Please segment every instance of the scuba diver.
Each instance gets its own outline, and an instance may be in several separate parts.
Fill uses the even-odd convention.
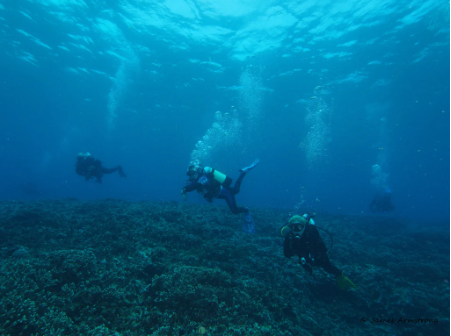
[[[371,167],[371,173],[372,177],[371,180],[371,184],[376,192],[375,196],[369,207],[372,212],[389,212],[394,210],[395,208],[391,202],[391,189],[387,186],[387,182],[388,174],[383,171],[380,165],[376,164]]]
[[[211,203],[215,198],[224,199],[227,203],[232,213],[237,214],[244,213],[244,230],[249,233],[255,233],[255,225],[248,207],[238,207],[234,196],[239,193],[242,181],[245,175],[259,163],[259,159],[256,159],[251,165],[240,170],[240,175],[232,188],[231,186],[233,179],[218,171],[210,167],[203,167],[198,161],[192,162],[188,168],[187,173],[189,180],[186,181],[186,186],[181,189],[181,195],[186,202],[188,198],[186,193],[196,190],[199,194],[200,192],[206,200]]]
[[[103,167],[101,161],[95,158],[88,152],[86,153],[79,153],[77,157],[76,168],[76,173],[79,175],[84,176],[86,181],[94,177],[96,178],[96,183],[102,183],[102,178],[104,174],[110,174],[117,171],[119,172],[120,177],[126,177],[121,166],[117,166],[113,168],[107,168]]]
[[[391,189],[387,186],[385,186],[382,191],[377,192],[373,200],[369,206],[370,210],[374,213],[375,212],[381,213],[379,212],[389,212],[394,210],[395,208],[392,203],[391,200],[391,194],[392,196]]]
[[[284,244],[284,256],[290,258],[295,255],[299,257],[299,262],[308,273],[312,275],[314,266],[320,266],[328,273],[335,276],[338,287],[342,290],[347,290],[351,288],[357,289],[357,287],[345,276],[343,272],[330,262],[328,255],[328,250],[320,235],[317,227],[313,219],[313,215],[304,214],[303,216],[296,215],[290,218],[289,222],[285,226],[281,228],[281,234],[285,237]]]

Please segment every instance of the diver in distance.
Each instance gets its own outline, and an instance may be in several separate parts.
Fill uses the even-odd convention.
[[[382,213],[380,212],[390,212],[394,210],[395,208],[392,203],[391,200],[391,194],[392,196],[391,189],[387,186],[385,186],[382,191],[378,191],[375,196],[369,207],[372,212]]]
[[[302,216],[296,215],[290,218],[289,222],[281,228],[281,235],[285,237],[284,244],[284,256],[290,258],[295,255],[299,257],[299,262],[302,266],[309,274],[313,274],[313,267],[317,266],[321,267],[328,273],[335,276],[338,287],[342,290],[347,290],[351,288],[358,289],[344,274],[343,272],[330,262],[328,255],[329,251],[321,237],[312,215],[305,214]]]
[[[392,192],[387,183],[388,174],[382,170],[382,167],[378,164],[376,164],[371,167],[372,172],[371,173],[372,177],[371,179],[371,183],[376,192],[373,200],[369,206],[370,210],[374,213],[389,212],[395,209],[391,201]]]
[[[240,170],[240,175],[232,188],[231,185],[233,180],[224,174],[210,167],[204,167],[197,161],[191,163],[186,173],[189,178],[186,182],[186,186],[181,189],[181,194],[185,202],[188,198],[186,193],[194,191],[201,193],[206,200],[211,203],[215,198],[224,199],[227,203],[232,213],[237,214],[244,213],[244,230],[249,233],[255,233],[255,225],[249,210],[247,207],[240,207],[236,205],[235,195],[239,193],[242,181],[245,175],[259,163],[259,159],[256,159],[251,165]]]
[[[88,153],[79,153],[77,157],[76,166],[76,173],[79,175],[84,176],[86,181],[90,180],[90,179],[95,177],[97,183],[102,183],[102,178],[104,174],[109,174],[113,173],[117,171],[119,172],[120,177],[126,177],[121,166],[117,166],[113,168],[107,168],[103,167],[101,161],[94,158],[91,154],[87,152]]]

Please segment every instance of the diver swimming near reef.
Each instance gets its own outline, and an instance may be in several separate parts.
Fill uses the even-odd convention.
[[[231,185],[233,180],[222,173],[210,167],[205,167],[196,162],[190,164],[186,173],[190,179],[186,181],[186,186],[181,189],[181,194],[185,201],[187,200],[187,192],[198,191],[196,192],[201,193],[208,202],[212,202],[214,198],[224,199],[227,203],[232,213],[237,214],[244,213],[244,230],[249,233],[255,232],[255,225],[251,215],[249,209],[245,207],[240,207],[236,205],[235,195],[239,193],[242,181],[245,175],[259,163],[259,159],[256,159],[251,165],[240,170],[240,175],[232,188]]]
[[[369,206],[370,210],[373,212],[390,212],[394,210],[395,208],[392,203],[391,200],[391,190],[389,187],[385,186],[383,190],[377,192],[373,200]]]
[[[369,207],[371,211],[376,213],[387,212],[393,211],[395,208],[392,203],[391,199],[392,193],[390,189],[387,184],[387,180],[388,174],[382,171],[381,165],[376,164],[372,166],[372,176],[371,183],[374,188],[376,192],[374,198],[370,204]]]
[[[357,289],[355,285],[344,275],[343,271],[339,269],[330,262],[328,255],[328,250],[320,235],[317,227],[311,215],[305,214],[302,216],[296,215],[290,218],[287,224],[281,228],[281,235],[285,237],[284,244],[284,256],[290,258],[295,255],[299,257],[299,262],[302,266],[309,274],[313,274],[313,268],[317,266],[321,267],[328,273],[335,276],[338,287],[342,290],[346,290],[352,288]]]
[[[117,171],[119,172],[120,177],[126,177],[121,166],[117,166],[113,168],[107,168],[103,167],[101,161],[94,158],[91,154],[87,152],[88,153],[79,153],[77,157],[76,168],[76,173],[79,175],[84,176],[86,181],[90,180],[90,179],[95,177],[97,183],[102,183],[102,178],[104,174],[109,174],[113,173]]]

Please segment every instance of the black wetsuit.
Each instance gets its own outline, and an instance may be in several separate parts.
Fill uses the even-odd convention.
[[[250,209],[243,207],[238,207],[234,196],[239,193],[242,180],[247,173],[241,173],[239,177],[236,181],[233,188],[231,187],[232,179],[228,177],[225,180],[222,184],[215,179],[214,178],[214,168],[212,172],[207,174],[203,174],[195,180],[188,180],[186,186],[182,189],[183,193],[197,190],[197,192],[201,193],[208,202],[212,202],[214,198],[225,199],[231,211],[235,214],[244,213],[248,213]]]
[[[300,237],[290,232],[286,237],[284,243],[284,256],[290,258],[295,255],[299,257],[300,264],[311,274],[314,266],[321,266],[327,273],[338,276],[343,272],[331,263],[327,254],[327,248],[318,231],[315,225],[307,224],[305,229],[302,233]]]
[[[103,167],[101,161],[91,156],[78,156],[76,164],[76,173],[79,175],[84,176],[86,181],[94,177],[96,178],[96,182],[102,183],[102,178],[104,174],[110,174],[114,172],[118,171],[121,177],[125,177],[125,173],[123,171],[121,166],[117,166],[113,168],[107,168]]]
[[[382,192],[378,192],[375,196],[369,207],[372,212],[389,212],[394,210],[395,208],[392,203],[391,200],[391,192],[383,191]]]

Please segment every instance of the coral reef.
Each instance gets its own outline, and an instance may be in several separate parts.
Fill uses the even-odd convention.
[[[449,278],[450,266],[449,223],[415,223],[397,219],[316,214],[316,223],[334,235],[334,246],[329,258],[359,287],[354,291],[342,292],[336,287],[335,280],[319,269],[315,269],[313,276],[308,275],[295,261],[283,257],[283,238],[279,237],[279,228],[288,220],[288,214],[280,210],[251,209],[258,229],[256,235],[242,233],[242,217],[231,214],[227,208],[166,202],[129,202],[109,199],[85,202],[71,199],[53,201],[23,202],[0,202],[0,335],[128,335],[176,336],[193,335],[253,335],[257,336],[334,335],[449,335]],[[323,235],[324,240],[329,244],[328,235]]]

